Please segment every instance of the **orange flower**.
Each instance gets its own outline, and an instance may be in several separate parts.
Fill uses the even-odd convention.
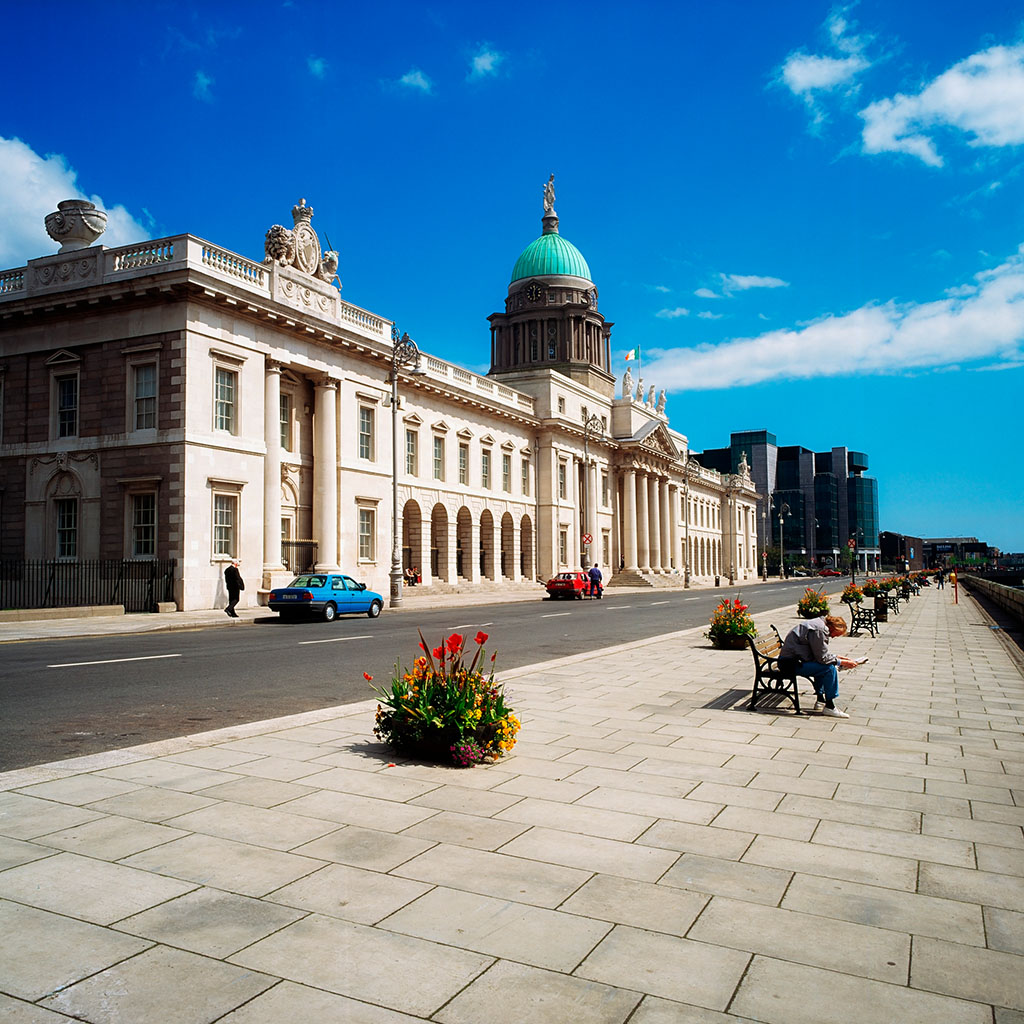
[[[368,673],[364,671],[363,674],[364,678],[368,681],[372,681],[373,680],[373,676]]]
[[[474,640],[478,645],[483,645],[488,640],[488,635],[479,630]]]

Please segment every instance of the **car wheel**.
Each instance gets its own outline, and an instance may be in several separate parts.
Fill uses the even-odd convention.
[[[325,621],[330,622],[335,620],[337,613],[336,605],[332,602],[328,602],[325,606],[322,614]]]
[[[369,618],[376,618],[380,615],[382,608],[381,602],[374,600],[371,603],[368,609],[367,614]]]

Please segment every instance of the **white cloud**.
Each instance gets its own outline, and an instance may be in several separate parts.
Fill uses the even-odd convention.
[[[864,123],[862,134],[863,149],[865,153],[902,152],[916,157],[931,166],[940,167],[944,164],[931,133],[936,129],[953,128],[969,134],[968,145],[998,147],[1024,143],[1024,48],[1023,44],[1011,47],[996,46],[968,57],[941,74],[915,95],[900,94],[874,102],[859,113]]]
[[[0,225],[0,268],[24,265],[28,260],[55,253],[60,246],[45,233],[44,217],[55,210],[59,201],[72,198],[85,198],[107,211],[107,229],[98,242],[113,248],[149,238],[151,234],[121,205],[108,207],[98,195],[86,195],[76,184],[76,173],[59,154],[40,156],[21,140],[0,137]]]
[[[697,314],[699,318],[707,320],[723,319],[724,314],[720,313],[716,313],[709,311],[703,311]]]
[[[433,88],[431,80],[418,68],[412,68],[399,79],[400,84],[427,94],[431,93]]]
[[[708,288],[703,287],[698,289],[694,293],[694,295],[701,298],[710,299],[717,299],[722,298],[722,296]]]
[[[470,58],[470,70],[467,78],[470,82],[489,77],[495,76],[504,60],[504,55],[482,44],[476,54]]]
[[[771,289],[785,287],[789,287],[789,283],[776,277],[751,275],[721,274],[722,286],[724,291],[728,294],[735,292],[757,288],[766,288]]]
[[[307,58],[307,66],[310,74],[314,77],[321,80],[325,77],[328,66],[327,60],[321,57],[315,57],[311,56]]]
[[[683,307],[677,307],[673,309],[664,308],[655,313],[656,317],[664,319],[675,319],[688,316],[691,312]]]
[[[671,389],[682,390],[727,388],[785,380],[795,381],[851,375],[880,374],[942,369],[961,364],[974,364],[973,369],[1009,368],[1024,359],[1024,244],[1000,266],[975,275],[976,289],[972,294],[952,295],[931,302],[870,304],[843,315],[828,315],[799,328],[770,331],[760,336],[648,354],[648,373]]]
[[[196,99],[207,102],[211,102],[212,98],[211,87],[214,83],[214,79],[199,69],[195,74],[193,86],[193,94]]]
[[[666,294],[670,292],[670,289],[666,286],[660,285],[653,286],[653,290],[657,292]]]

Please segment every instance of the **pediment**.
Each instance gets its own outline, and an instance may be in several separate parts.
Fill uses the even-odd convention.
[[[404,417],[403,421],[408,425],[417,427],[422,425],[422,420],[416,413],[412,413],[409,415]]]
[[[507,440],[500,446],[503,451],[514,451],[515,445],[511,440]]]
[[[648,422],[636,432],[632,440],[644,448],[673,461],[681,460],[681,454],[664,423],[652,420]]]
[[[494,445],[494,440],[493,436],[489,434],[485,434],[485,435],[481,437],[481,444],[488,445]]]
[[[45,365],[53,365],[67,363],[78,363],[82,361],[80,356],[66,349],[61,349],[46,359]]]
[[[437,422],[432,425],[432,431],[439,433],[447,433],[450,429],[448,424],[442,420]]]
[[[463,428],[457,432],[457,437],[463,440],[469,440],[474,436],[471,430],[467,428]]]

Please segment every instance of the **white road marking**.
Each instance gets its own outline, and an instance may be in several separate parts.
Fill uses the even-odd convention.
[[[652,607],[669,604],[671,602],[665,601],[661,601],[657,602],[653,602],[647,606]]]
[[[551,617],[558,617],[567,616],[573,614],[570,612],[565,612],[561,613],[551,613],[540,616],[546,618]]]
[[[486,626],[492,626],[493,622],[488,622],[484,623],[470,623],[447,627],[448,630],[467,629],[475,627],[479,628]]]
[[[76,667],[139,661],[164,659],[181,657],[181,654],[166,654],[162,655],[146,656],[70,663],[61,663],[48,665],[49,668],[71,667]]]
[[[299,642],[299,645],[320,644],[324,643],[341,642],[351,640],[371,638],[371,635],[360,635],[358,636],[350,636],[326,639]]]
[[[627,609],[633,607],[630,605],[613,605],[609,606],[615,610],[620,610]]]
[[[691,601],[698,600],[701,598],[695,597],[690,597],[692,598],[687,598],[683,600],[685,601]]]

